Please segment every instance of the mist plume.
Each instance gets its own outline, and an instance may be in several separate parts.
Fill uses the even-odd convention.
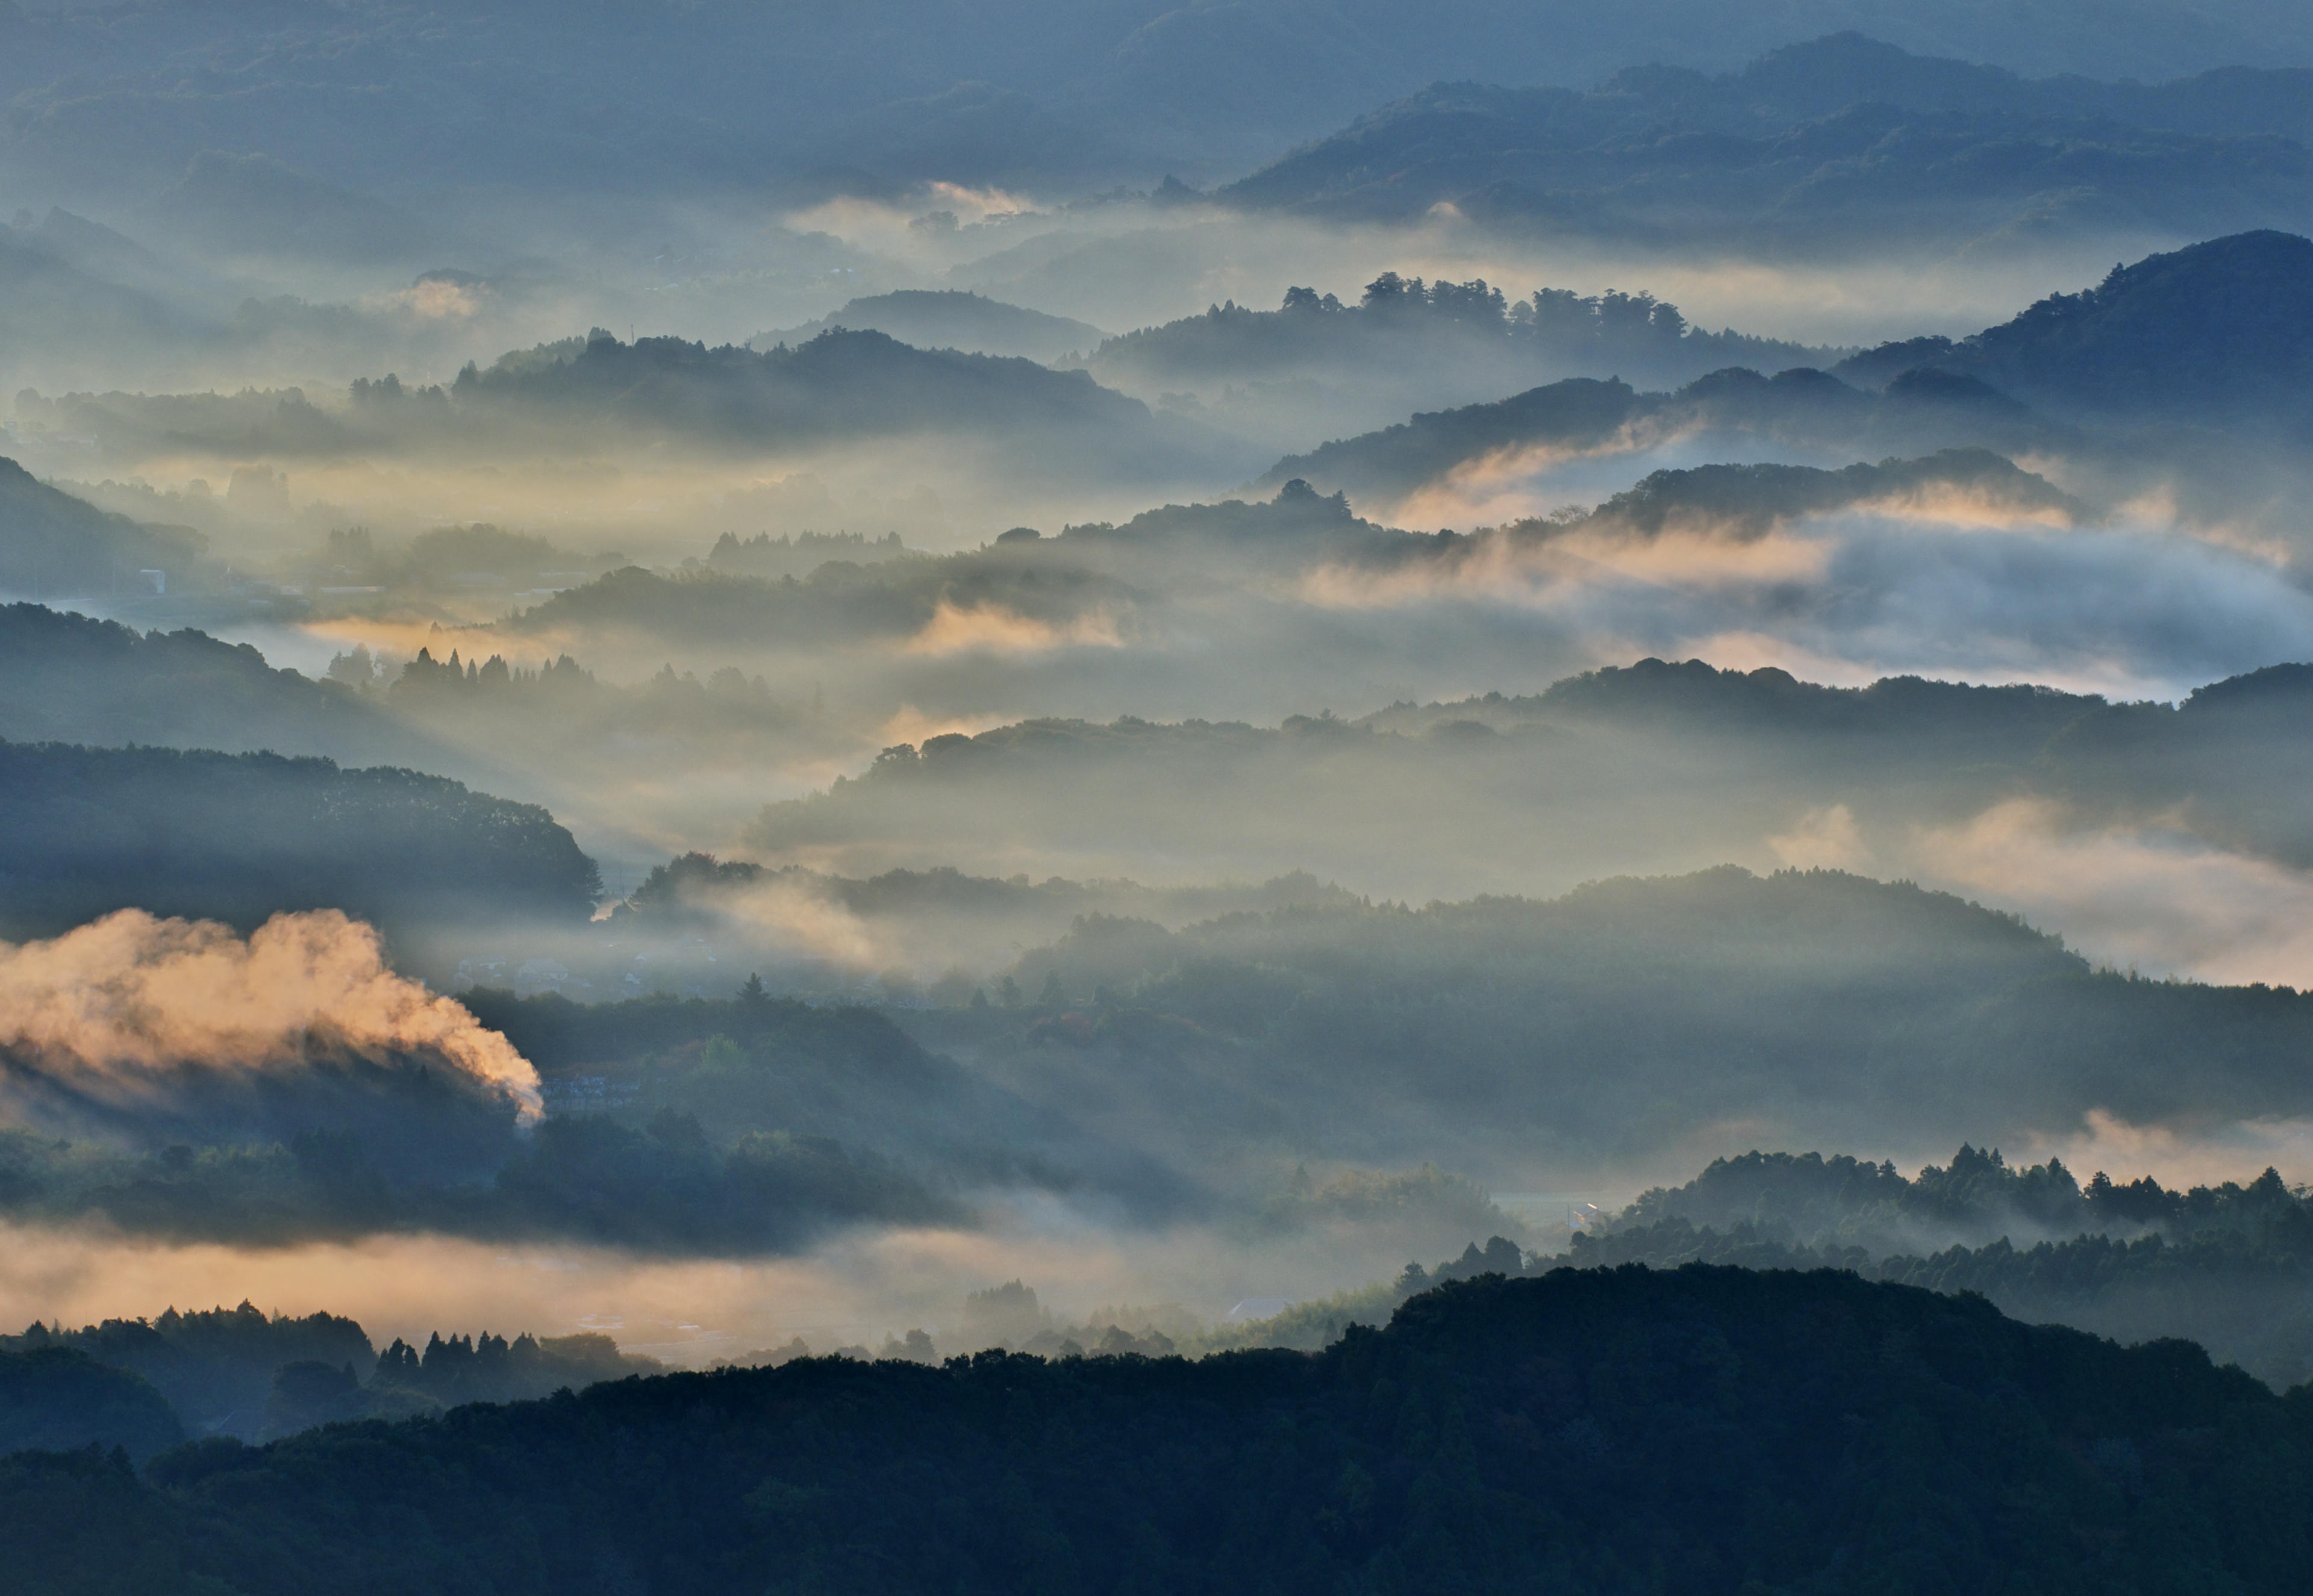
[[[248,1075],[295,1070],[316,1041],[360,1052],[395,1051],[424,1054],[514,1100],[525,1123],[542,1113],[536,1071],[501,1035],[482,1027],[462,1005],[391,970],[375,930],[335,910],[279,914],[243,940],[222,924],[160,918],[128,908],[51,940],[0,945],[0,1044],[99,1099],[129,1101],[161,1091],[166,1074],[187,1066]]]

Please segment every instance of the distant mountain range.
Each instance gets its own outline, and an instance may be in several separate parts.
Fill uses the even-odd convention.
[[[2312,73],[2238,67],[2155,87],[2070,77],[2034,81],[1995,68],[1916,57],[1852,33],[1777,49],[1739,72],[1719,76],[1660,66],[1623,71],[1592,91],[1442,83],[1373,112],[1219,191],[1227,203],[1349,219],[1413,219],[1444,207],[1476,221],[1667,243],[1708,237],[1716,248],[1856,245],[2005,234],[2017,239],[2099,232],[2190,235],[2313,223]]]
[[[2237,0],[2221,8],[2190,0],[2024,0],[1993,8],[1968,0],[1823,0],[1803,8],[1642,0],[1606,8],[1570,0],[1447,0],[1413,8],[1376,0],[1259,0],[1178,5],[1172,0],[1012,0],[1000,6],[946,7],[913,0],[814,9],[620,0],[576,13],[502,2],[444,12],[358,0],[331,6],[17,7],[0,9],[0,93],[13,103],[0,162],[34,182],[74,185],[140,202],[179,183],[195,160],[272,159],[304,183],[340,241],[371,225],[328,190],[604,189],[638,193],[733,189],[870,192],[925,179],[1049,188],[1151,183],[1168,168],[1204,183],[1440,80],[1587,87],[1647,63],[1720,73],[1815,31],[1855,28],[1917,53],[1994,62],[2022,72],[2151,80],[2241,64],[2313,66],[2313,18],[2283,0]],[[2177,95],[2221,132],[2265,115],[2242,84],[2219,82]],[[1810,85],[1773,84],[1787,114],[1805,118],[1911,85],[1875,81],[1826,108]],[[2147,95],[2079,90],[2031,101],[2126,118]],[[2005,107],[1998,92],[1962,83],[1966,105]]]

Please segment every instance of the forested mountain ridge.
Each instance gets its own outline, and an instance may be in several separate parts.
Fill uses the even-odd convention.
[[[1230,439],[1178,417],[1153,415],[1141,401],[1102,387],[1084,372],[1059,372],[1022,358],[917,348],[875,330],[830,329],[797,346],[760,350],[662,337],[623,342],[600,328],[584,337],[510,352],[486,368],[470,363],[449,385],[405,385],[395,375],[356,381],[347,407],[323,408],[296,389],[161,397],[116,392],[19,395],[17,414],[50,429],[90,435],[108,456],[137,460],[165,446],[300,460],[356,452],[415,452],[492,458],[507,447],[567,446],[576,429],[599,445],[638,437],[674,442],[708,454],[760,453],[869,440],[943,437],[978,441],[1052,475],[1084,470],[1088,450],[1104,470],[1130,477],[1188,470],[1238,457]]]
[[[2095,288],[2045,297],[2010,320],[1959,341],[1929,338],[1890,345],[1852,358],[1834,370],[1853,381],[1876,382],[1921,369],[1970,377],[2062,413],[2113,418],[2155,417],[2194,425],[2305,425],[2308,386],[2313,383],[2313,239],[2269,230],[2219,238],[2117,267]]]
[[[0,1468],[0,1555],[39,1578],[71,1572],[173,1596],[224,1583],[244,1593],[601,1591],[626,1585],[783,1587],[805,1574],[882,1591],[1110,1590],[1137,1568],[1218,1592],[1332,1590],[1409,1568],[1477,1590],[1526,1588],[1540,1566],[1573,1591],[1632,1591],[1650,1569],[1690,1590],[1735,1592],[1748,1582],[1861,1592],[1894,1565],[1944,1588],[1972,1588],[2011,1573],[2058,1590],[2122,1579],[2222,1582],[2250,1592],[2294,1591],[2305,1556],[2300,1407],[2179,1342],[2124,1349],[2071,1331],[2016,1325],[1986,1304],[1837,1276],[1691,1268],[1477,1278],[1427,1293],[1324,1352],[1045,1360],[993,1352],[935,1368],[828,1360],[600,1385],[584,1394],[405,1424],[333,1427],[256,1451],[217,1441],[162,1455],[140,1479],[98,1455],[22,1454]],[[680,1481],[641,1490],[614,1458],[664,1453],[690,1460]],[[2229,1509],[2246,1478],[2276,1511],[2245,1519]],[[347,1504],[391,1503],[391,1532]]]
[[[1118,425],[1148,419],[1139,403],[1101,389],[1082,374],[1050,372],[1031,360],[914,347],[881,331],[837,328],[796,345],[761,352],[732,346],[713,349],[672,338],[646,338],[625,345],[606,334],[508,357],[462,379],[449,390],[453,403],[536,408],[569,418],[605,418],[689,434],[733,439],[832,434],[851,437],[942,430],[1006,431],[1029,425]]]
[[[173,1422],[151,1425],[142,1444],[117,1407],[142,1415],[155,1403],[97,1405],[72,1388],[84,1374],[44,1382],[56,1397],[71,1398],[60,1435],[33,1439],[0,1437],[0,1451],[36,1446],[58,1451],[124,1440],[137,1460],[190,1434],[258,1442],[328,1423],[370,1416],[407,1417],[468,1402],[529,1399],[624,1375],[660,1372],[657,1360],[620,1355],[609,1337],[593,1333],[546,1337],[432,1334],[422,1351],[398,1340],[380,1349],[355,1320],[321,1311],[301,1317],[265,1313],[245,1300],[237,1308],[180,1311],[172,1307],[149,1319],[112,1319],[76,1329],[35,1323],[20,1335],[0,1336],[0,1358],[69,1372],[79,1358],[145,1382]]]
[[[233,753],[268,750],[332,758],[344,764],[390,764],[437,768],[454,757],[449,749],[400,725],[359,698],[288,670],[272,668],[254,646],[225,643],[198,630],[151,631],[31,603],[0,605],[0,736],[17,742],[131,743],[208,748]]]
[[[0,743],[0,882],[6,884],[0,937],[52,936],[120,908],[226,922],[247,931],[281,911],[333,908],[396,930],[510,916],[584,923],[602,889],[596,868],[546,810],[476,794],[453,780],[397,768],[343,769],[329,759],[135,747],[108,750],[73,745]]]
[[[1482,279],[1427,282],[1390,271],[1368,283],[1354,303],[1299,285],[1288,290],[1280,309],[1264,311],[1230,303],[1193,316],[1111,338],[1089,351],[1083,364],[1101,380],[1142,394],[1187,388],[1230,415],[1229,388],[1251,383],[1253,394],[1306,407],[1316,395],[1283,385],[1313,381],[1366,395],[1371,406],[1399,396],[1447,393],[1490,397],[1543,377],[1616,373],[1653,382],[1684,382],[1723,365],[1828,365],[1842,351],[1691,325],[1677,306],[1645,292],[1590,294],[1545,287],[1517,299]],[[1259,408],[1236,401],[1249,417]]]
[[[2097,1108],[2128,1124],[2166,1123],[2188,1112],[2283,1112],[2304,1095],[2289,1060],[2313,1031],[2313,996],[2284,989],[2161,983],[2094,969],[2057,938],[1958,897],[1822,870],[1757,875],[1728,866],[1679,878],[1605,881],[1547,901],[1499,898],[1429,906],[1308,906],[1167,931],[1146,922],[1089,918],[1009,971],[1024,1006],[904,1013],[905,1022],[988,1077],[1031,1096],[1065,1082],[1091,1127],[1165,1126],[1179,1159],[1271,1141],[1371,1167],[1447,1160],[1496,1184],[1538,1162],[1562,1172],[1624,1166],[1739,1116],[1806,1145],[1902,1121],[1909,1147],[2058,1133]]]
[[[189,528],[146,525],[96,508],[35,479],[13,460],[0,458],[0,591],[51,598],[152,592],[148,571],[158,571],[166,583],[180,587],[213,575],[204,557],[206,539]]]
[[[1837,1267],[1938,1291],[1982,1293],[2009,1313],[2131,1340],[2183,1336],[2281,1389],[2313,1378],[2313,1205],[2270,1168],[2251,1181],[2167,1188],[2150,1177],[2115,1179],[2099,1170],[2083,1181],[2060,1161],[2010,1167],[1996,1151],[1962,1146],[1946,1167],[1929,1166],[1907,1180],[1891,1163],[1774,1152],[1719,1159],[1685,1186],[1649,1190],[1625,1210],[1578,1230],[1561,1258],[1534,1262],[1536,1270],[1563,1262],[1593,1268],[1640,1261],[1660,1268],[1696,1261],[1755,1268]]]
[[[2110,823],[2224,820],[2226,844],[2291,857],[2301,695],[2278,691],[2231,714],[2115,706],[2092,695],[1893,677],[1864,688],[1823,688],[1768,666],[1750,672],[1648,660],[1565,679],[1546,692],[1396,704],[1358,718],[1294,715],[1280,722],[1037,719],[896,747],[818,793],[765,805],[741,840],[767,857],[808,849],[845,874],[929,866],[991,846],[1077,878],[1136,874],[1157,859],[1202,848],[1246,880],[1301,869],[1358,890],[1422,899],[1508,890],[1553,894],[1604,871],[1649,873],[1759,856],[1806,811],[1838,803],[1904,825],[1949,826],[2008,798],[2071,794]],[[1417,577],[1484,553],[1482,540],[1394,535],[1365,557]],[[1693,473],[1696,511],[1740,512],[1751,489],[1773,490],[1775,473],[1731,468]],[[1869,468],[1800,476],[1801,487],[1869,486],[1901,477]],[[1675,505],[1686,487],[1674,478],[1641,510]],[[1223,793],[1235,811],[1225,829],[1208,812]],[[1404,831],[1408,812],[1428,817],[1416,839]],[[1564,530],[1544,522],[1536,547]]]

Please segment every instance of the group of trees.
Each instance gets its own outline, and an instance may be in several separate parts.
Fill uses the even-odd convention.
[[[1378,363],[1497,351],[1515,364],[1692,373],[1735,363],[1820,364],[1837,357],[1837,352],[1725,330],[1714,333],[1693,327],[1675,305],[1648,294],[1614,290],[1592,296],[1545,286],[1515,301],[1484,279],[1432,282],[1387,270],[1367,285],[1354,305],[1306,285],[1288,288],[1278,311],[1262,311],[1228,303],[1195,316],[1109,338],[1086,362],[1095,374],[1133,386],[1273,380],[1313,371],[1379,369]]]
[[[1834,1156],[1751,1153],[1717,1161],[1685,1187],[1649,1191],[1621,1215],[1577,1232],[1562,1258],[1537,1259],[1533,1267],[1607,1267],[1636,1261],[1661,1267],[1697,1261],[1758,1268],[1833,1267],[1944,1292],[1975,1291],[2018,1316],[2062,1322],[2124,1340],[2185,1336],[2281,1389],[2313,1379],[2313,1199],[2269,1169],[2254,1180],[2168,1190],[2149,1176],[2116,1181],[2099,1171],[2083,1184],[2059,1162],[2012,1169],[1994,1152],[1963,1146],[1947,1167],[1928,1166],[1908,1179],[1891,1165]]]
[[[0,1453],[24,1449],[122,1445],[137,1460],[195,1434],[263,1442],[324,1424],[376,1416],[401,1418],[471,1402],[525,1400],[664,1367],[654,1358],[622,1354],[608,1336],[585,1333],[558,1337],[431,1335],[422,1351],[397,1339],[381,1354],[355,1320],[321,1311],[303,1317],[264,1313],[244,1300],[237,1308],[182,1312],[171,1307],[156,1318],[113,1319],[76,1329],[35,1323],[18,1335],[0,1337]]]
[[[706,561],[709,568],[738,574],[774,578],[807,576],[821,566],[838,559],[864,565],[898,558],[907,553],[897,531],[872,539],[859,533],[843,531],[826,533],[807,531],[791,536],[763,533],[745,539],[726,531],[712,547]]]

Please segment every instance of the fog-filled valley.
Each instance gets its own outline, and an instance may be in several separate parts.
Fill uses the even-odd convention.
[[[2302,1589],[2313,1268],[2313,26],[2264,0],[1432,5],[279,6],[0,4],[0,1564],[45,1592],[1319,1589]]]

